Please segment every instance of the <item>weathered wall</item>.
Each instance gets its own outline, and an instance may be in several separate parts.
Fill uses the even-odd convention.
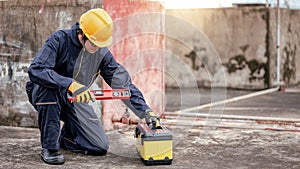
[[[28,78],[27,75],[27,71],[30,61],[46,39],[51,33],[58,29],[70,28],[73,23],[77,21],[82,13],[90,8],[102,6],[102,0],[92,0],[94,1],[82,0],[73,1],[67,0],[47,0],[43,1],[35,0],[15,0],[13,1],[1,1],[0,4],[0,78],[0,124],[19,126],[36,126],[37,120],[36,121],[37,114],[27,100],[25,93],[25,83]]]
[[[165,71],[165,80],[167,87],[179,87],[218,86],[247,89],[260,89],[276,85],[276,9],[254,8],[244,7],[246,8],[218,9],[168,10],[167,9],[165,18],[161,18],[161,22],[166,22],[166,29],[165,36],[154,36],[155,43],[147,42],[137,43],[139,37],[144,38],[146,33],[142,35],[125,38],[116,43],[125,43],[135,42],[130,45],[136,48],[124,55],[120,54],[121,49],[114,49],[117,59],[122,61],[122,56],[132,55],[130,58],[151,56],[158,57],[164,55],[162,51],[157,53],[156,49],[164,50],[164,44],[159,42],[166,41],[165,61],[157,59],[156,65],[150,65],[144,70],[136,73],[139,68],[134,66],[128,58],[123,62],[136,69],[129,69],[140,88],[148,93],[147,98],[151,103],[157,94],[163,96],[163,87],[156,91],[146,87],[145,82],[160,86],[164,80],[162,75],[162,79],[150,79],[142,73],[151,69],[153,74]],[[27,67],[37,51],[52,32],[58,29],[68,28],[76,21],[82,13],[88,9],[102,6],[102,1],[95,0],[91,1],[85,0],[47,0],[43,1],[33,0],[0,1],[0,60],[0,124],[20,126],[36,126],[36,113],[28,102],[25,95],[24,84],[27,79]],[[281,76],[286,85],[300,84],[300,66],[299,45],[300,24],[298,20],[300,11],[294,10],[281,9]],[[161,102],[156,101],[154,107],[164,107],[163,98]],[[144,18],[137,20],[130,20],[129,24],[142,22]],[[145,22],[144,27],[156,26]],[[161,26],[153,30],[163,31]],[[148,57],[147,63],[151,63],[152,58]],[[152,44],[160,44],[163,46],[159,47]],[[135,59],[135,61],[142,62],[142,60]],[[166,71],[162,66],[166,64]],[[135,24],[138,30],[139,24]],[[149,31],[149,35],[154,32]]]
[[[123,0],[103,0],[103,8],[107,10],[114,20],[114,26],[113,43],[110,47],[113,54],[118,62],[122,64],[128,71],[131,75],[132,81],[142,92],[147,103],[154,112],[161,114],[164,112],[164,95],[165,91],[164,72],[165,68],[164,59],[165,38],[164,37],[165,24],[164,19],[164,8],[161,1],[143,0],[139,1]],[[113,100],[103,102],[103,121],[107,130],[114,129],[112,128],[121,125],[117,123],[112,124],[112,117],[120,116],[124,115],[126,106],[120,101]],[[131,111],[129,118],[138,119]]]
[[[276,79],[276,9],[269,9],[262,7],[244,7],[242,8],[208,9],[176,10],[167,10],[166,25],[166,34],[172,36],[167,36],[167,43],[166,48],[167,52],[166,59],[166,68],[167,72],[172,72],[172,78],[166,78],[166,85],[170,87],[179,86],[175,81],[181,81],[181,86],[190,87],[197,85],[210,87],[211,85],[216,86],[246,89],[261,89],[273,86]],[[300,28],[296,18],[300,16],[299,11],[287,10],[281,10],[282,15],[281,26],[281,34],[282,40],[281,51],[282,57],[281,64],[282,80],[284,80],[286,85],[292,85],[300,82],[299,75],[299,68],[296,69],[300,62],[300,53],[296,51],[299,44],[299,38]],[[178,33],[184,34],[180,40],[172,35]],[[217,79],[225,79],[225,81]]]
[[[295,85],[300,83],[300,48],[299,50],[300,44],[300,25],[299,20],[300,14],[300,10],[293,10],[281,9],[280,12],[280,54],[281,57],[280,68],[281,79],[283,83],[282,85],[287,86]],[[269,48],[270,74],[270,81],[272,85],[277,85],[276,78],[276,66],[277,62],[276,39],[276,18],[277,12],[275,8],[270,11],[270,19],[269,23],[270,27]]]

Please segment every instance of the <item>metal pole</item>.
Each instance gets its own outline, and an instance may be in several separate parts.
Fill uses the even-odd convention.
[[[279,5],[280,1],[281,0],[277,0],[277,24],[276,22],[277,26],[277,46],[276,44],[277,52],[277,85],[279,86],[281,85],[280,80],[281,80],[280,69],[281,62],[280,51],[280,3]]]

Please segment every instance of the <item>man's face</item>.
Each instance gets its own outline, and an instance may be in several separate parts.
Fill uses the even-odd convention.
[[[86,40],[85,42],[85,46],[86,50],[90,53],[94,53],[100,48],[98,47],[91,42],[90,40]]]

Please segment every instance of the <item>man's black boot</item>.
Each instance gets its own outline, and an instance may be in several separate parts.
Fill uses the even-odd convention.
[[[59,164],[63,164],[65,161],[64,156],[61,154],[57,152],[59,151],[49,151],[48,149],[44,149],[44,147],[41,152],[41,158],[45,163],[50,164],[54,164],[58,165]]]

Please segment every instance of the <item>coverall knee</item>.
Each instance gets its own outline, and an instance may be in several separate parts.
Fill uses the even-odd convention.
[[[26,84],[26,89],[28,96],[30,102],[38,112],[38,122],[41,135],[41,143],[43,148],[54,150],[58,150],[61,144],[67,149],[93,155],[105,155],[108,149],[108,140],[102,125],[93,108],[89,104],[73,102],[75,103],[68,102],[66,96],[61,95],[60,90],[45,88],[29,82]],[[64,123],[61,131],[60,123],[61,119]]]

